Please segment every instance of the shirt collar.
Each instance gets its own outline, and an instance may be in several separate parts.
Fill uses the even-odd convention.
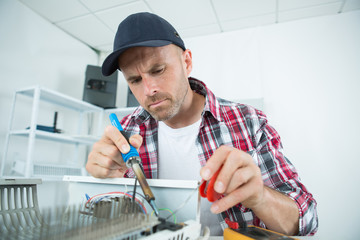
[[[191,88],[191,89],[200,94],[206,97],[204,109],[202,115],[206,117],[206,113],[211,115],[220,122],[222,120],[221,116],[220,105],[216,97],[212,91],[205,85],[205,83],[197,79],[190,77],[189,80]]]
[[[220,107],[220,105],[213,92],[209,89],[207,87],[204,82],[192,77],[190,77],[189,80],[190,85],[191,89],[197,93],[202,95],[206,97],[204,109],[202,115],[202,116],[206,116],[206,114],[210,114],[216,119],[219,121],[222,121]],[[131,114],[131,118],[139,125],[150,119],[155,120],[145,109],[140,106]]]

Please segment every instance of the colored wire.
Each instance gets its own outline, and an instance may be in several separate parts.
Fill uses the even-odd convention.
[[[144,195],[141,194],[137,192],[134,193],[139,196],[146,202],[147,202],[147,201]],[[132,191],[128,191],[130,192],[126,192],[130,194],[135,192]]]
[[[170,215],[165,219],[167,219],[171,216],[173,216],[173,219],[174,223],[177,223],[177,218],[173,211],[168,208],[161,208],[157,210],[162,211],[166,211],[170,212]],[[155,211],[152,211],[151,216],[153,216],[154,212]]]
[[[194,191],[190,193],[187,199],[174,211],[173,210],[173,215],[186,205],[187,201],[188,203],[189,201],[194,194],[194,193],[198,192],[199,186],[195,189],[194,190]],[[166,218],[164,219],[166,220],[170,218],[171,216],[171,215]]]
[[[131,197],[133,196],[124,192],[110,192],[108,193],[104,193],[95,195],[89,199],[88,199],[87,203],[97,198],[107,196],[125,195],[129,197]]]
[[[130,194],[123,192],[110,192],[108,193],[98,194],[94,196],[87,200],[86,205],[92,205],[93,202],[96,203],[104,199],[108,199],[114,196],[118,196],[121,195],[126,196],[131,198],[134,197]],[[136,202],[139,204],[142,210],[146,215],[147,211],[145,207],[141,201],[137,198],[135,197]]]

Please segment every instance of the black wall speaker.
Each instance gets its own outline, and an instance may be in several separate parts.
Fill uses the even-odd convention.
[[[101,66],[87,65],[85,76],[85,79],[83,95],[83,101],[85,101],[104,108],[115,108],[116,101],[117,81],[118,75],[118,71],[115,71],[112,75],[108,76],[103,76],[101,70]]]

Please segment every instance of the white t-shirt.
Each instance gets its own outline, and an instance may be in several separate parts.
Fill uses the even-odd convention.
[[[159,149],[158,162],[158,175],[160,179],[170,179],[193,180],[201,180],[200,173],[201,166],[198,157],[198,151],[195,143],[199,130],[201,119],[193,124],[182,128],[174,129],[168,126],[162,121],[159,122],[158,133],[158,145]]]
[[[198,151],[196,145],[196,139],[198,135],[201,122],[201,118],[200,120],[191,125],[182,128],[174,129],[168,126],[162,121],[159,122],[158,131],[158,175],[160,179],[196,180],[201,181],[200,171],[201,167],[198,157]],[[211,213],[210,210],[211,203],[206,199],[201,198],[201,214],[200,221],[203,226],[208,226],[210,229],[211,236],[222,235],[222,230],[216,215]]]

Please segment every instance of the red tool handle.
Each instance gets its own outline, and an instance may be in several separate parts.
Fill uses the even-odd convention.
[[[218,175],[222,168],[221,166],[218,171],[214,174],[210,180],[208,181],[203,180],[199,188],[200,195],[204,198],[206,198],[211,202],[213,202],[219,199],[222,195],[218,193],[214,190],[214,185]]]

